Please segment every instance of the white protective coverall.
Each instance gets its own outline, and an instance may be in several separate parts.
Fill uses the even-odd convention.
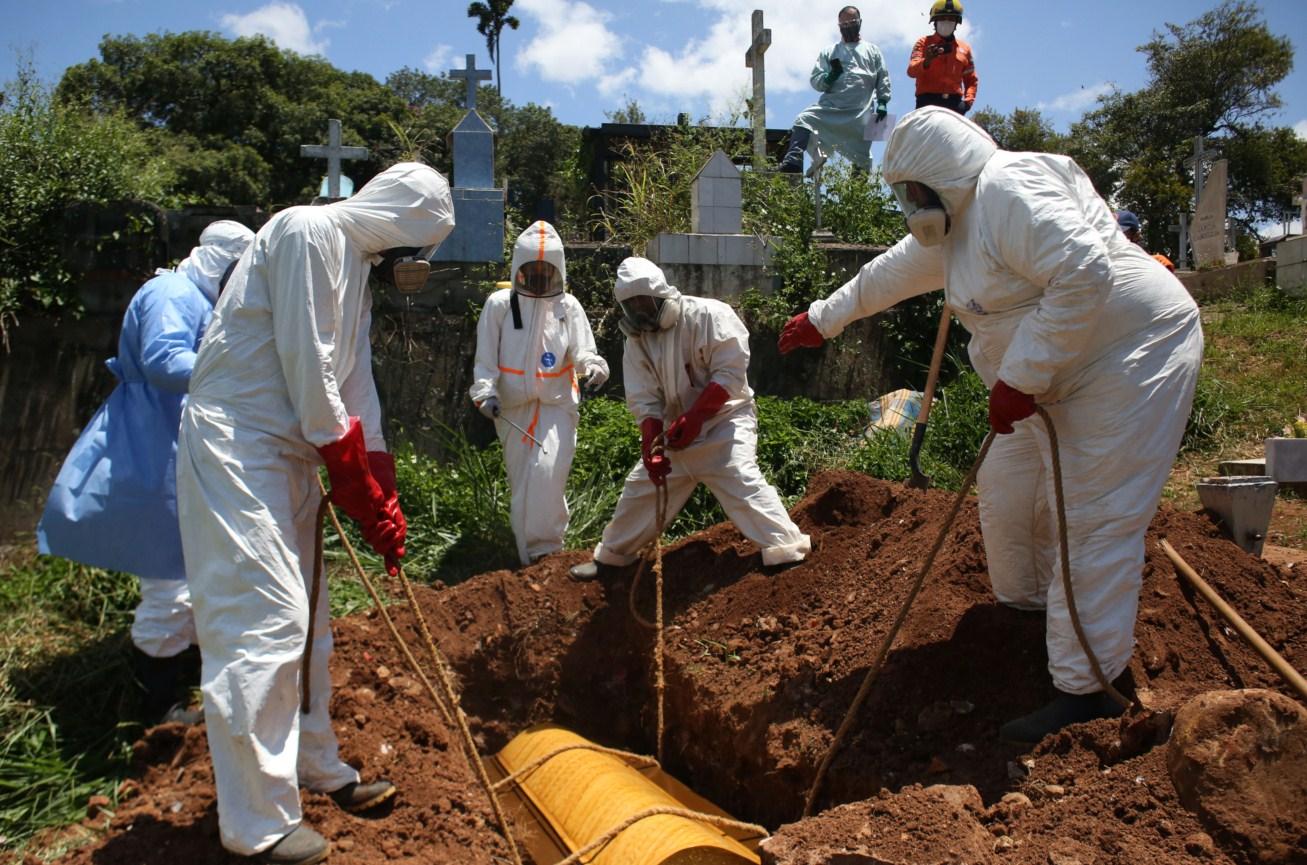
[[[352,198],[320,207],[300,206],[281,211],[265,225],[237,266],[219,302],[197,360],[182,421],[178,461],[179,513],[202,661],[202,687],[208,739],[214,767],[222,844],[230,851],[248,856],[269,847],[301,822],[299,786],[326,793],[358,780],[358,773],[340,759],[329,713],[331,635],[327,587],[321,589],[313,634],[308,633],[320,456],[316,448],[336,442],[346,433],[350,416],[360,417],[368,451],[385,451],[370,352],[371,295],[367,278],[378,253],[396,247],[426,247],[443,239],[453,227],[453,208],[447,181],[428,166],[404,162],[379,173]],[[310,712],[299,709],[301,662],[308,640],[312,650]]]
[[[887,182],[919,181],[938,192],[951,219],[951,228],[940,246],[925,247],[910,235],[868,265],[829,298],[812,303],[808,318],[824,337],[836,337],[851,321],[877,313],[909,297],[939,288],[974,340],[969,354],[989,387],[999,379],[1043,405],[1055,423],[1064,475],[1071,571],[1079,614],[1089,641],[1109,680],[1124,671],[1131,654],[1144,555],[1144,535],[1175,457],[1191,405],[1203,347],[1197,305],[1174,276],[1121,233],[1111,212],[1080,168],[1066,156],[1001,151],[980,127],[948,109],[929,106],[906,115],[890,138],[884,164]],[[1056,548],[1047,591],[1047,645],[1052,682],[1064,693],[1079,694],[1101,691],[1074,633],[1068,613]],[[986,515],[987,551],[1032,535],[1038,504],[1017,499]],[[1040,456],[1047,511],[1056,522],[1049,441],[1041,419],[1033,415],[1015,426],[1024,435],[1032,435]],[[1021,479],[1011,467],[1019,458],[1012,452],[1006,468],[1012,497],[1028,495],[1040,484],[1034,467]],[[1020,587],[995,588],[1001,598],[1030,601]]]
[[[623,366],[627,403],[638,424],[653,416],[668,426],[693,405],[710,381],[718,384],[731,395],[718,413],[706,421],[698,438],[686,448],[667,451],[672,467],[667,479],[667,524],[671,523],[700,482],[706,484],[741,533],[760,546],[764,565],[803,561],[811,550],[810,538],[792,521],[775,489],[765,479],[756,462],[757,422],[752,392],[747,380],[749,333],[732,308],[718,300],[681,295],[651,261],[628,259],[634,278],[616,283],[615,295],[618,302],[641,294],[679,300],[681,310],[675,323],[663,331],[629,333],[625,343]],[[656,490],[641,460],[628,475],[614,514],[594,551],[595,560],[606,565],[630,565],[657,533]]]
[[[522,564],[562,549],[569,518],[565,489],[575,452],[580,398],[578,379],[598,373],[607,379],[608,363],[598,354],[591,326],[579,300],[566,292],[550,297],[539,297],[512,289],[501,289],[488,296],[478,322],[474,379],[469,394],[478,406],[489,398],[499,399],[501,416],[527,430],[544,445],[544,450],[499,418],[494,421],[503,448],[511,492],[511,522]],[[556,266],[565,286],[566,272],[562,240],[551,225],[539,220],[519,235],[514,247],[510,276],[516,285],[518,270],[527,262],[540,260]],[[519,328],[512,309],[515,294],[521,323]]]

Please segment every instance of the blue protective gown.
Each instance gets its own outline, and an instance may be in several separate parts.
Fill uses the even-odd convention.
[[[184,275],[165,270],[146,283],[131,300],[125,316],[116,357],[105,362],[119,383],[80,435],[57,476],[37,531],[40,551],[95,566],[128,572],[150,579],[185,579],[177,511],[175,469],[180,417],[200,341],[212,315],[214,301]]]
[[[835,150],[859,167],[871,168],[870,145],[864,138],[866,124],[878,105],[888,105],[892,94],[890,77],[880,50],[872,43],[861,40],[854,43],[840,42],[822,51],[812,71],[811,82],[813,88],[823,92],[818,101],[799,114],[793,124],[816,133],[820,144],[828,150]],[[832,84],[827,84],[825,79],[831,68],[831,59],[839,59],[845,71]]]

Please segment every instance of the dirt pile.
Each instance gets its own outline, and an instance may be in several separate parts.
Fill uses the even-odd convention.
[[[925,809],[932,785],[975,788],[963,839],[973,844],[982,825],[994,855],[1012,863],[1240,862],[1245,853],[1212,837],[1180,803],[1167,774],[1164,748],[1122,751],[1116,722],[1102,721],[1065,730],[1029,752],[996,742],[997,726],[1050,698],[1041,616],[1000,607],[990,591],[974,501],[963,510],[844,749],[831,767],[818,807],[858,804],[781,830],[789,851],[812,848],[804,863],[863,861],[824,855],[843,816],[885,841],[895,820],[920,815],[905,845],[947,851],[955,839]],[[778,573],[764,572],[757,550],[728,525],[716,526],[667,550],[667,769],[739,817],[775,828],[797,819],[814,772],[949,507],[951,493],[913,490],[847,472],[816,477],[794,517],[815,539],[811,560]],[[527,724],[554,720],[604,744],[652,753],[651,635],[627,609],[631,574],[610,586],[571,583],[565,570],[585,554],[559,554],[523,571],[488,573],[451,589],[421,591],[419,601],[462,682],[464,702],[483,752],[495,751]],[[335,843],[334,863],[491,862],[506,852],[453,737],[405,669],[380,622],[367,614],[336,622],[333,712],[346,758],[401,785],[392,811],[372,820],[342,815],[323,797],[307,795],[307,818]],[[1293,664],[1307,663],[1307,587],[1298,576],[1247,556],[1199,515],[1162,511],[1152,525],[1131,676],[1153,704],[1172,709],[1211,689],[1280,687],[1276,678],[1175,575],[1155,541],[1164,535]],[[159,729],[142,745],[140,792],[122,804],[103,840],[69,858],[76,863],[226,862],[217,847],[211,776],[201,736]],[[635,604],[651,616],[652,580],[644,580]],[[396,613],[412,636],[408,615]]]

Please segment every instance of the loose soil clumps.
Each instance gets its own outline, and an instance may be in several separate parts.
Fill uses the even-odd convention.
[[[1246,850],[1206,826],[1180,803],[1154,739],[1124,736],[1117,720],[1070,727],[1029,751],[997,742],[998,725],[1051,699],[1041,614],[1003,608],[990,592],[974,499],[965,506],[821,792],[818,809],[844,808],[798,821],[814,773],[948,511],[952,493],[914,490],[845,471],[817,476],[792,514],[815,543],[810,560],[779,571],[764,568],[757,549],[726,523],[671,545],[665,552],[667,770],[738,817],[778,829],[774,861],[813,864],[868,861],[836,852],[841,827],[864,834],[848,840],[892,861],[926,861],[910,851],[974,850],[985,832],[990,856],[1013,863],[1246,862]],[[487,573],[450,589],[419,589],[418,600],[461,683],[463,705],[483,753],[494,752],[530,723],[558,722],[602,744],[653,753],[652,633],[627,608],[634,568],[609,585],[573,583],[566,569],[588,555],[565,552],[522,570]],[[507,851],[455,739],[407,669],[374,612],[337,621],[332,710],[346,759],[400,785],[392,809],[371,819],[342,814],[324,797],[306,793],[306,819],[334,842],[333,863],[504,862]],[[1275,676],[1174,573],[1156,541],[1163,536],[1293,664],[1307,662],[1307,586],[1289,572],[1248,556],[1200,515],[1162,510],[1150,530],[1131,679],[1153,707],[1172,711],[1209,689],[1281,687]],[[66,860],[81,865],[239,862],[218,852],[210,766],[200,733],[160,727],[140,745],[138,793],[120,805],[104,838]],[[652,619],[654,581],[645,574],[633,603]],[[962,804],[936,806],[940,786],[975,790]],[[393,607],[402,631],[420,647],[411,615]]]

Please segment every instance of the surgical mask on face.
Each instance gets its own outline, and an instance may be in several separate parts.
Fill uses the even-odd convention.
[[[935,29],[937,34],[942,37],[947,38],[952,37],[957,27],[957,22],[950,20],[940,20],[935,23]]]
[[[951,227],[951,221],[940,197],[933,190],[921,183],[913,181],[894,183],[891,187],[904,213],[908,229],[922,246],[935,246],[941,244]]]
[[[860,33],[861,20],[858,19],[851,22],[840,24],[839,28],[843,41],[848,42],[853,42],[858,41]]]

